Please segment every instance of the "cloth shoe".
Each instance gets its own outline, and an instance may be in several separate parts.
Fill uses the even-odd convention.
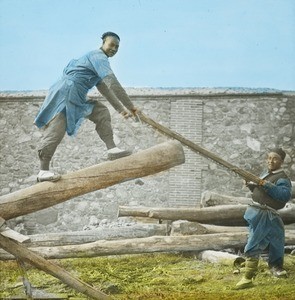
[[[245,277],[244,275],[241,280],[236,284],[235,288],[236,290],[245,289],[249,288],[254,287],[253,280],[251,277],[250,279]]]
[[[61,177],[61,175],[57,174],[54,173],[47,170],[40,170],[37,176],[37,182],[50,181],[54,182],[59,180]]]
[[[124,150],[117,147],[112,148],[107,151],[108,158],[109,160],[113,160],[128,156],[132,154],[132,151],[128,150]]]
[[[270,269],[272,275],[279,278],[286,278],[288,276],[287,271],[280,267],[272,267],[271,270]]]
[[[255,277],[258,270],[258,266],[259,260],[256,258],[250,257],[246,259],[245,266],[245,273],[241,280],[236,284],[235,288],[236,290],[249,288],[254,286],[253,282],[253,278]]]

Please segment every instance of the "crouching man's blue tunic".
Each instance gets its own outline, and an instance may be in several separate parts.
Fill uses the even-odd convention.
[[[66,116],[67,122],[66,133],[71,136],[76,133],[84,118],[91,114],[94,106],[93,104],[87,101],[87,94],[89,90],[98,84],[107,76],[113,74],[106,54],[101,49],[90,52],[78,59],[70,61],[64,70],[62,78],[51,87],[47,96],[34,122],[36,126],[40,128],[48,124],[58,113],[63,112]]]
[[[269,246],[269,259],[268,263],[270,267],[282,267],[284,255],[285,235],[283,222],[280,216],[276,210],[284,207],[287,202],[291,199],[291,193],[292,189],[290,181],[284,172],[280,169],[271,174],[266,173],[260,178],[267,180],[266,184],[262,187],[255,187],[252,194],[253,204],[248,207],[244,215],[245,220],[249,223],[249,234],[248,241],[245,247],[245,255],[249,257],[258,257]]]

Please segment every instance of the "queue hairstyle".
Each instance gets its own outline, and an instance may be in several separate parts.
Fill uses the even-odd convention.
[[[120,42],[120,38],[116,33],[112,32],[107,32],[103,33],[101,38],[104,42],[106,38],[106,37],[111,36],[116,37]]]

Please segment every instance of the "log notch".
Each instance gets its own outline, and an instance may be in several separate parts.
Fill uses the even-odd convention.
[[[248,205],[219,205],[221,206],[216,206],[201,208],[197,208],[193,209],[189,208],[161,208],[139,207],[133,207],[119,206],[119,216],[131,216],[135,217],[138,216],[166,220],[185,220],[208,224],[230,226],[240,226],[246,225],[246,221],[243,219],[244,213]],[[291,203],[288,203],[285,208],[278,211],[285,224],[290,224],[295,222],[295,205]]]
[[[64,175],[58,182],[43,182],[7,195],[0,197],[0,216],[6,220],[37,211],[57,204],[68,200],[74,197],[81,195],[114,185],[129,180],[154,174],[168,169],[184,162],[184,154],[182,146],[179,142],[169,141],[139,152],[130,156],[119,159],[114,161],[110,161],[87,168]]]

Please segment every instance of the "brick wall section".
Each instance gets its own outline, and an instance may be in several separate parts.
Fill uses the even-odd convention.
[[[135,89],[131,95],[134,102],[150,117],[196,143],[201,143],[203,147],[236,165],[258,175],[265,166],[265,154],[269,148],[279,144],[287,151],[284,167],[291,179],[295,182],[295,93],[263,93],[256,91],[238,93],[234,90],[191,90]],[[182,165],[153,176],[141,178],[143,185],[134,180],[81,196],[47,209],[11,220],[9,225],[24,234],[31,233],[67,231],[81,230],[91,225],[92,220],[116,220],[118,205],[161,207],[194,207],[199,204],[201,193],[208,190],[236,196],[248,196],[248,190],[243,188],[243,180],[232,173],[184,147],[186,162]],[[45,97],[34,92],[30,94],[0,93],[0,196],[26,187],[36,183],[36,176],[39,166],[36,148],[43,133],[33,125],[34,118]],[[52,169],[62,174],[102,162],[106,157],[106,149],[98,137],[91,122],[85,121],[75,138],[65,137],[57,150],[51,165]],[[124,120],[99,95],[92,95],[110,107],[116,143],[120,146],[131,148],[136,152],[162,142],[167,141],[167,137],[154,130],[148,125]]]
[[[201,173],[202,165],[200,156],[193,152],[189,148],[185,147],[184,148],[186,162],[182,165],[178,166],[173,172],[170,172],[169,181],[170,190],[169,191],[169,197],[171,205],[175,207],[184,206],[192,207],[197,205],[196,199],[200,199],[201,195]],[[170,123],[170,128],[193,142],[201,144],[202,140],[203,102],[200,100],[189,98],[184,98],[182,99],[174,100],[171,102]]]

